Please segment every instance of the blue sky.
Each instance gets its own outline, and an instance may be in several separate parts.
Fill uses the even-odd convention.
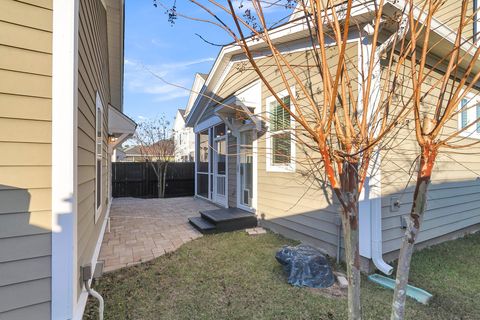
[[[154,8],[152,0],[126,0],[125,29],[125,65],[124,100],[124,112],[136,121],[140,122],[145,119],[159,117],[163,112],[172,123],[178,108],[184,108],[188,99],[189,92],[169,85],[154,77],[148,70],[152,71],[170,82],[191,88],[195,72],[208,73],[218,53],[220,48],[206,43],[194,33],[198,33],[208,40],[215,43],[224,44],[231,42],[231,38],[223,31],[218,28],[207,24],[179,18],[173,27],[170,23],[164,9],[160,7]],[[204,15],[200,9],[184,0],[178,2],[178,11],[196,17]],[[285,16],[285,8],[271,8],[270,10],[275,16],[275,11],[282,11]],[[171,1],[158,0],[165,4]]]

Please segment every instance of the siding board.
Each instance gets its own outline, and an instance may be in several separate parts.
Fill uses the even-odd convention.
[[[38,280],[0,287],[0,315],[3,318],[2,312],[10,310],[24,307],[49,301],[51,293],[50,280],[48,278]]]
[[[37,279],[47,278],[51,276],[51,260],[49,256],[45,256],[47,257],[43,257],[21,260],[14,262],[0,263],[0,273],[2,276],[0,279],[0,287],[17,283],[31,281]]]
[[[107,24],[106,17],[106,12],[100,0],[80,1],[79,18],[79,39],[78,102],[78,192],[78,228],[77,232],[78,254],[77,264],[81,265],[91,261],[104,218],[107,206],[108,163],[109,163],[107,142],[108,132],[108,105],[110,98],[108,76]],[[95,202],[96,156],[95,152],[96,134],[96,95],[98,91],[103,104],[104,144],[104,155],[102,163],[103,173],[102,179],[103,191],[102,203],[104,207],[99,219],[95,223]],[[79,293],[82,285],[78,280]]]
[[[23,96],[7,94],[0,92],[0,115],[4,118],[26,119],[33,120],[43,120],[47,121],[51,120],[51,99],[45,98]]]
[[[52,36],[51,32],[44,31],[0,21],[0,43],[8,46],[46,53],[52,53]]]
[[[51,260],[51,123],[52,23],[51,0],[26,0],[22,1],[0,0],[0,148],[2,152],[0,165],[0,319],[10,320],[17,319],[50,319]]]
[[[51,233],[48,234],[34,235],[6,238],[1,240],[0,251],[0,262],[5,262],[47,256],[51,255]]]

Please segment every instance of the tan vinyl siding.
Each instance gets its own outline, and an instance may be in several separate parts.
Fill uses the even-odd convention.
[[[454,31],[458,30],[461,16],[462,1],[452,0],[446,0],[443,4],[434,15],[434,18],[445,24]],[[464,26],[464,38],[471,38],[473,34],[473,21]],[[473,0],[470,0],[467,6],[466,19],[472,18],[474,12],[473,5],[474,7]],[[416,5],[421,9],[425,3],[425,0],[415,0]],[[452,34],[454,36],[457,34],[453,31]]]
[[[0,319],[50,319],[51,255],[51,113],[52,19],[52,0],[24,1],[0,0],[0,148],[2,155],[0,162],[0,275]]]
[[[296,169],[294,173],[274,172],[267,171],[266,147],[266,134],[259,134],[258,145],[258,213],[267,220],[269,226],[276,230],[296,239],[318,246],[330,254],[335,255],[338,241],[338,229],[337,225],[339,208],[333,199],[332,194],[329,188],[320,186],[313,178],[312,174],[308,173],[312,167],[305,154],[312,154],[304,149],[300,142],[296,142]],[[305,85],[311,84],[311,90],[315,92],[321,83],[317,70],[312,67],[313,59],[310,51],[289,54],[288,58],[290,63],[294,67]],[[267,73],[267,77],[276,92],[286,90],[279,74],[274,68],[270,67],[273,72]],[[308,118],[310,112],[303,94],[297,85],[295,91],[301,108]],[[357,43],[348,44],[346,55],[348,61],[357,61]],[[266,119],[266,99],[272,95],[265,86],[262,86],[262,111]],[[335,49],[328,50],[328,54],[335,56]],[[303,131],[297,124],[296,129],[299,133]],[[321,172],[316,172],[315,177],[320,178]],[[314,92],[314,97],[319,98]],[[290,79],[292,84],[296,83]]]
[[[420,243],[480,223],[480,159],[480,144],[471,148],[462,150],[455,150],[441,149],[432,174],[432,181],[428,195],[427,208],[418,241]],[[412,205],[415,177],[410,178],[409,171],[419,152],[419,146],[415,139],[413,118],[410,123],[399,132],[392,144],[394,150],[382,153],[382,210],[383,248],[384,254],[399,249],[404,231],[400,226],[400,217],[408,215]],[[458,129],[458,119],[456,118],[447,122],[442,133],[444,138]],[[435,99],[430,98],[439,96],[439,91],[437,87],[423,102],[424,107],[429,108],[429,112],[433,112]],[[391,209],[392,198],[399,199],[401,203],[401,208],[397,211]],[[431,75],[432,79],[426,83],[434,83],[442,75],[437,71],[432,71]],[[405,95],[408,96],[411,89],[410,83],[405,83]],[[470,139],[464,139],[458,144],[467,144],[476,140]],[[427,85],[422,90],[427,91]],[[410,65],[408,61],[406,69]]]
[[[78,267],[91,262],[100,233],[108,205],[107,201],[108,167],[107,145],[108,131],[108,104],[110,100],[108,69],[107,31],[106,11],[100,0],[80,1],[79,36],[79,57],[78,64],[79,68],[78,85],[78,212]],[[97,91],[102,101],[103,109],[103,138],[104,136],[102,170],[102,212],[95,223],[96,153],[96,95]],[[78,278],[79,294],[82,287]]]

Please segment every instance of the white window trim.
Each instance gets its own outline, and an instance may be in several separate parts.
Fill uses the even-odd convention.
[[[480,107],[480,96],[476,95],[469,93],[463,98],[469,100],[469,105],[475,105],[478,107],[473,107],[467,108],[467,125],[471,123],[477,119],[477,108]],[[460,133],[460,136],[467,138],[480,139],[480,132],[477,131],[477,125],[475,124],[466,130]],[[461,104],[461,100],[458,106],[459,113],[457,117],[458,119],[458,130],[462,130],[462,119]]]
[[[286,165],[276,165],[272,164],[272,134],[270,130],[270,104],[276,100],[274,96],[271,96],[266,99],[266,107],[267,121],[266,144],[266,172],[295,172],[296,166],[296,143],[294,137],[293,137],[295,125],[295,119],[291,117],[289,130],[284,130],[284,132],[292,132],[290,163]],[[279,98],[283,98],[289,95],[288,90],[285,90],[277,94]],[[295,115],[295,106],[290,99],[290,108]],[[295,94],[295,87],[293,86],[289,89],[294,96]]]
[[[103,145],[104,135],[103,131],[104,129],[103,122],[104,110],[102,102],[100,96],[98,92],[96,92],[96,117],[95,122],[96,126],[95,131],[95,220],[94,220],[96,224],[101,215],[103,208],[103,181],[100,182],[100,190],[97,189],[98,184],[97,179],[99,175],[101,180],[102,180],[103,176]],[[100,138],[100,142],[102,145],[101,151],[101,155],[97,154],[97,149],[99,141],[98,134],[97,134],[99,129],[101,133]],[[98,126],[97,115],[98,117],[98,109],[100,109],[100,113],[102,118],[100,122],[100,129]],[[98,192],[100,192],[100,205],[97,201],[98,197]],[[98,165],[99,156],[101,161],[99,168]]]

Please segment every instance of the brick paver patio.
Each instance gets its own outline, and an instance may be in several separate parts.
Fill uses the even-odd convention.
[[[155,199],[118,198],[113,200],[110,215],[110,232],[106,231],[100,252],[99,259],[104,261],[104,271],[107,272],[153,259],[164,254],[175,250],[185,243],[202,235],[188,223],[188,218],[197,215],[199,210],[216,208],[215,206],[205,201],[188,197],[181,198]]]

